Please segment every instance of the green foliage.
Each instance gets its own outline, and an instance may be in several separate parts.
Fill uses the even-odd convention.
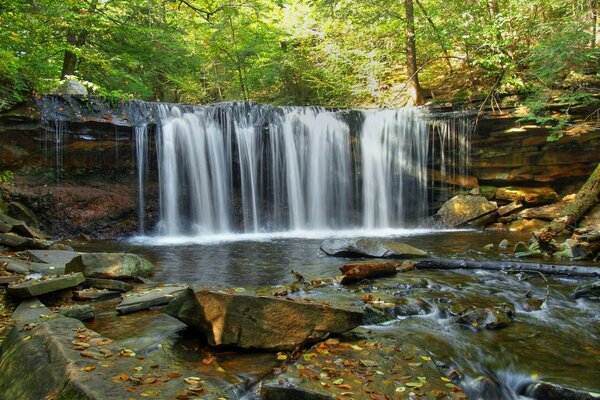
[[[14,186],[14,176],[12,172],[7,170],[0,172],[0,206],[2,203],[2,201],[4,197],[6,189]]]
[[[379,0],[360,2],[348,0],[111,0],[0,0],[0,111],[23,100],[31,91],[50,92],[58,85],[67,55],[75,57],[73,74],[93,92],[116,104],[128,98],[199,103],[233,100],[247,100],[285,104],[317,104],[333,106],[403,105],[406,89],[404,3]],[[557,88],[582,92],[598,85],[599,50],[591,48],[591,14],[588,3],[575,0],[529,0],[475,1],[415,0],[417,58],[421,83],[431,91],[436,100],[486,97],[492,90],[498,94],[526,93],[532,95]]]

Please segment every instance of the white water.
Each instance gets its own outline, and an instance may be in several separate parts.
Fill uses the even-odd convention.
[[[162,104],[157,105],[157,145],[161,216],[157,231],[162,237],[172,237],[299,232],[326,232],[346,230],[396,230],[414,226],[426,216],[428,209],[428,166],[441,163],[444,176],[449,165],[454,173],[465,173],[468,151],[468,136],[457,128],[458,122],[439,120],[435,126],[442,150],[448,147],[448,137],[453,140],[450,154],[440,150],[442,160],[431,160],[429,125],[420,110],[413,108],[394,110],[337,112],[315,107],[291,107],[281,108],[245,103],[225,103],[204,107],[185,107]]]

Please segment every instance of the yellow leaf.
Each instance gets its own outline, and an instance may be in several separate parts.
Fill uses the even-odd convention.
[[[83,368],[83,371],[89,372],[94,370],[96,369],[96,365],[90,365],[92,366],[87,366]]]
[[[278,360],[282,361],[287,360],[288,357],[286,356],[288,355],[282,354],[277,356],[277,360]]]
[[[350,347],[354,350],[358,351],[363,350],[363,348],[357,345],[351,345]]]
[[[425,361],[429,361],[432,359],[428,356],[421,356],[421,358]]]
[[[340,379],[338,379],[332,382],[335,385],[341,385],[344,381],[343,377],[342,379],[341,377]]]

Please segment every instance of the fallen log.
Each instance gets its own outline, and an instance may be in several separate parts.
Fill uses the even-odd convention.
[[[368,261],[364,262],[352,263],[343,265],[340,269],[344,275],[341,281],[342,284],[346,284],[351,283],[365,279],[392,275],[396,274],[398,268],[402,266],[402,263],[392,262],[388,262]]]
[[[534,263],[524,263],[509,261],[477,261],[446,259],[426,259],[415,262],[415,269],[429,269],[452,270],[457,269],[480,270],[508,271],[515,272],[533,272],[552,275],[558,275],[576,277],[600,277],[600,268],[596,267],[575,266]]]

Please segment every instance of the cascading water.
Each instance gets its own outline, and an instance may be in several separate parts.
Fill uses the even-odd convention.
[[[138,217],[139,233],[144,235],[145,231],[145,184],[147,179],[148,163],[148,129],[146,124],[134,127],[136,147],[137,173],[138,183]]]
[[[202,107],[156,104],[158,169],[159,175],[161,218],[158,227],[159,234],[168,236],[295,231],[404,228],[416,224],[426,216],[428,208],[428,169],[431,164],[429,130],[431,126],[423,112],[415,108],[375,111],[333,111],[316,107],[290,107],[280,108],[248,103],[225,103]],[[463,140],[457,121],[446,122],[442,120],[433,125],[438,132],[443,165],[458,165],[467,161],[464,154],[468,153],[468,135]],[[443,154],[449,137],[460,151]]]

